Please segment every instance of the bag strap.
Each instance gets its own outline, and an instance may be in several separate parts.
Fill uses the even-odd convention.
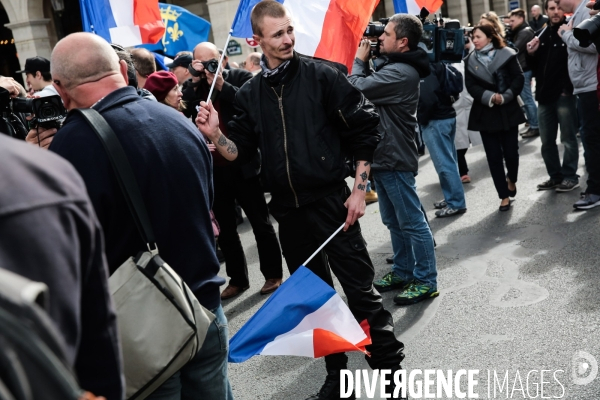
[[[134,174],[128,159],[117,136],[102,115],[95,110],[91,109],[74,109],[70,113],[78,113],[84,118],[94,131],[102,143],[116,176],[120,187],[137,228],[149,250],[152,251],[151,244],[156,250],[156,242],[145,205]]]

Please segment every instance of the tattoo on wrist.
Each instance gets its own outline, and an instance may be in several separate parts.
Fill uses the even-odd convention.
[[[367,171],[365,171],[361,173],[360,176],[361,177],[363,182],[367,180],[368,176],[366,172]]]
[[[358,184],[357,187],[358,190],[365,191],[366,188],[365,185],[361,184]]]
[[[223,146],[227,145],[227,141],[228,141],[224,134],[221,133],[220,137],[218,139],[217,144],[221,146]]]
[[[230,141],[228,141],[227,149],[227,153],[232,154],[237,154],[238,152],[237,146],[236,146],[234,142]]]

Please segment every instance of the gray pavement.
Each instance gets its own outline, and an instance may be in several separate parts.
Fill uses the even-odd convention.
[[[520,166],[517,197],[510,211],[501,213],[482,146],[470,149],[467,155],[472,183],[465,185],[468,213],[456,217],[435,219],[432,203],[443,198],[437,176],[428,155],[421,157],[417,182],[419,195],[427,212],[437,243],[439,298],[406,307],[397,307],[392,300],[395,292],[383,294],[384,306],[393,313],[396,334],[405,345],[406,357],[402,365],[405,369],[479,370],[477,392],[482,399],[554,398],[600,400],[600,376],[587,385],[575,385],[574,378],[589,376],[594,361],[582,359],[577,353],[584,350],[600,362],[600,267],[598,246],[600,237],[600,207],[586,212],[575,212],[571,206],[578,199],[580,188],[569,193],[539,192],[535,185],[548,178],[540,153],[540,139],[520,140]],[[295,357],[257,356],[242,364],[230,364],[230,378],[236,400],[304,399],[318,390],[324,381],[324,360]],[[223,302],[231,336],[259,309],[267,297],[257,294],[264,281],[259,269],[257,250],[248,220],[239,227],[251,275],[251,288],[239,297]],[[392,254],[389,231],[381,223],[378,204],[374,202],[360,222],[379,279],[390,270],[384,259]],[[351,353],[349,369],[368,368],[361,354]],[[508,385],[494,394],[494,370],[502,383],[508,371]],[[579,183],[585,188],[584,162],[581,149],[579,174],[583,176]],[[541,392],[540,370],[550,370],[544,374],[544,393]],[[224,264],[220,274],[226,278]]]

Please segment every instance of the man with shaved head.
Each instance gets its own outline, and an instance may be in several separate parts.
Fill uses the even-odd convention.
[[[245,61],[245,69],[253,74],[254,76],[259,73],[262,69],[260,65],[260,61],[262,56],[262,54],[258,52],[253,52],[248,55]]]
[[[208,148],[193,124],[174,109],[163,104],[142,99],[133,87],[128,86],[127,65],[101,37],[86,33],[74,33],[58,42],[52,54],[52,70],[53,82],[68,110],[79,108],[93,108],[103,116],[116,134],[132,167],[156,237],[156,244],[164,258],[189,286],[203,306],[212,311],[217,317],[210,327],[203,346],[194,358],[153,393],[148,399],[181,398],[231,399],[232,395],[227,376],[227,342],[222,343],[220,337],[227,337],[227,322],[220,303],[219,288],[225,281],[217,275],[219,270],[210,215],[212,199],[212,162]],[[69,160],[82,177],[104,233],[106,255],[110,273],[114,272],[125,260],[146,248],[123,196],[103,145],[86,121],[78,114],[71,112],[53,139],[49,149]]]
[[[213,171],[215,198],[213,210],[221,229],[218,242],[225,259],[227,275],[231,278],[229,284],[221,294],[223,300],[237,296],[249,288],[249,279],[246,259],[237,229],[235,202],[239,204],[245,212],[252,227],[256,239],[261,269],[265,282],[259,293],[264,295],[271,293],[282,284],[282,260],[280,247],[274,228],[271,224],[262,186],[258,177],[261,162],[260,155],[256,155],[248,164],[233,166],[211,147],[214,163]],[[227,136],[227,123],[232,120],[235,112],[235,96],[240,87],[252,78],[252,74],[242,69],[224,70],[226,59],[223,60],[223,68],[216,77],[208,68],[211,61],[215,66],[220,57],[219,50],[213,43],[203,42],[196,46],[193,53],[194,59],[192,66],[198,73],[192,80],[192,84],[183,91],[183,99],[188,105],[186,115],[196,117],[196,106],[207,98],[211,83],[216,79],[212,100],[221,113],[221,128]]]
[[[541,30],[545,26],[548,24],[548,17],[542,13],[542,8],[538,5],[534,5],[531,9],[531,15],[532,19],[529,22],[530,27],[537,32]]]

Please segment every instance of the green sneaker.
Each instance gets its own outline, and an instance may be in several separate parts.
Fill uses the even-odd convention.
[[[394,302],[399,305],[411,305],[427,299],[432,298],[439,296],[439,292],[435,289],[425,285],[420,282],[416,280],[413,282],[394,298]]]
[[[390,291],[396,289],[403,289],[411,282],[404,281],[393,272],[389,272],[380,280],[374,282],[373,285],[380,293]]]

